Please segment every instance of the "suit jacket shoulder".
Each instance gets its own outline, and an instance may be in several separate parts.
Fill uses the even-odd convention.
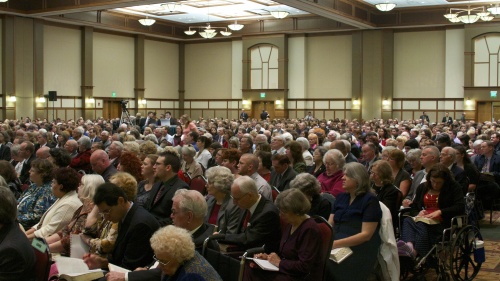
[[[30,242],[26,237],[17,224],[13,223],[5,224],[0,230],[0,280],[4,281],[13,280],[35,280],[35,256]]]

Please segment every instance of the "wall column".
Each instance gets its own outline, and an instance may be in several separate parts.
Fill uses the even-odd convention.
[[[94,115],[95,102],[91,103],[87,101],[93,97],[93,87],[94,89],[93,80],[93,27],[82,27],[82,42],[81,40],[82,48],[82,61],[81,94],[84,119],[95,119],[98,117]]]
[[[134,89],[135,109],[134,111],[137,113],[141,107],[140,101],[145,99],[145,35],[136,35],[135,40],[135,85]],[[143,116],[148,115],[145,111]]]
[[[2,99],[1,116],[2,120],[7,119],[5,118],[12,119],[16,118],[15,111],[15,102],[11,102],[8,97],[15,95],[15,90],[14,71],[15,67],[14,62],[14,16],[4,15],[2,22]]]

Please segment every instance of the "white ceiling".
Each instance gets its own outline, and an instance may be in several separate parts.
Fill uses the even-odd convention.
[[[452,0],[448,1],[444,0],[388,0],[390,1],[382,0],[365,0],[362,2],[366,2],[373,5],[380,3],[394,3],[397,5],[395,9],[402,8],[430,6],[435,6],[458,5],[462,5],[465,7],[468,5],[478,6],[483,5],[494,3],[499,3],[500,0],[486,1],[456,1]]]

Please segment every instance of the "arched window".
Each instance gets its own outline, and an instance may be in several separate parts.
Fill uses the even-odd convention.
[[[499,86],[500,76],[500,62],[499,58],[500,54],[500,33],[494,33],[481,36],[474,39],[474,86],[478,87],[485,86],[491,86],[495,87]]]
[[[251,61],[250,66],[250,73],[251,89],[278,89],[278,58],[279,50],[276,46],[267,44],[258,45],[250,49],[250,57]]]

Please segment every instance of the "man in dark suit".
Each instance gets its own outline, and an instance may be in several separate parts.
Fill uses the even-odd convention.
[[[265,246],[266,252],[276,252],[279,247],[281,233],[280,224],[279,211],[275,205],[270,201],[259,195],[257,188],[253,179],[247,176],[241,176],[236,179],[231,187],[231,195],[235,204],[241,208],[246,210],[240,218],[240,223],[237,233],[232,234],[226,233],[225,229],[220,230],[225,236],[223,243],[233,244],[242,249]]]
[[[340,151],[344,156],[346,163],[358,162],[357,158],[350,152],[351,150],[351,145],[349,141],[345,140],[334,140],[330,145],[330,149],[336,149]]]
[[[361,164],[362,164],[366,167],[368,172],[370,172],[372,167],[373,163],[379,160],[379,153],[378,146],[377,146],[372,142],[367,142],[362,146],[361,153],[361,160],[362,160]]]
[[[177,125],[178,125],[177,119],[173,118],[170,111],[167,111],[165,114],[165,118],[163,119],[159,119],[156,121],[156,125],[159,126],[165,126],[174,127]],[[164,122],[164,124],[161,123]]]
[[[109,262],[122,267],[131,270],[149,265],[153,260],[153,251],[150,246],[149,240],[155,231],[160,227],[155,218],[140,206],[129,201],[123,189],[111,183],[105,183],[97,188],[93,201],[105,219],[118,224],[118,234],[113,251],[107,259],[95,254],[86,254],[83,258],[84,262],[92,269],[103,268],[107,268]]]
[[[425,123],[425,120],[428,124],[430,122],[429,120],[429,116],[427,115],[425,111],[423,111],[422,115],[418,118],[422,120],[422,123]]]
[[[264,109],[260,115],[261,119],[261,120],[265,120],[270,117],[267,111],[265,110]]]
[[[0,280],[35,280],[35,264],[36,260],[31,243],[15,221],[17,217],[17,202],[13,194],[8,188],[0,186]]]
[[[5,132],[0,132],[0,160],[3,160],[10,161],[11,159],[10,147],[7,146],[5,141],[6,139]]]
[[[242,109],[240,115],[240,119],[241,119],[245,122],[247,121],[249,117],[247,113],[246,113],[244,109]]]
[[[40,148],[46,146],[50,148],[56,147],[54,146],[56,145],[52,143],[48,143],[48,137],[47,132],[39,132],[37,136],[37,142],[35,145],[35,152]]]
[[[272,156],[272,166],[270,182],[271,186],[276,187],[280,192],[284,190],[289,189],[290,182],[296,177],[297,173],[291,166],[291,163],[287,155],[281,154],[276,154]]]
[[[20,156],[24,159],[23,162],[23,166],[19,178],[22,184],[28,183],[29,179],[29,171],[31,168],[31,162],[35,159],[36,159],[35,153],[35,149],[34,144],[29,141],[25,141],[21,143],[21,144],[19,152]]]
[[[155,114],[154,112],[150,111],[147,116],[148,117],[141,118],[139,122],[139,127],[141,128],[141,132],[143,132],[145,127],[151,124],[155,124],[156,123],[156,119],[154,118]]]
[[[442,119],[442,123],[446,123],[446,124],[450,125],[454,122],[453,121],[452,117],[450,117],[448,112],[446,112],[444,117]]]
[[[467,183],[465,171],[460,167],[456,165],[456,151],[454,148],[447,146],[442,149],[440,155],[440,162],[447,167],[448,167],[454,176],[455,180],[462,188],[462,190],[467,190]]]
[[[111,164],[108,156],[105,151],[98,149],[91,154],[90,158],[90,162],[93,172],[102,176],[105,181],[108,182],[111,176],[117,173],[117,171],[115,167]]]
[[[94,128],[90,128],[89,130],[88,128],[88,137],[90,138],[91,142],[92,143],[97,142],[101,142],[101,140],[96,134],[96,132]]]
[[[188,230],[192,236],[195,246],[195,250],[201,254],[205,239],[214,233],[214,226],[204,222],[204,218],[207,212],[207,204],[202,194],[194,190],[179,189],[175,193],[174,197],[172,199],[172,221],[175,226]],[[150,268],[150,270],[140,270],[127,273],[127,279],[130,281],[140,280],[145,281],[156,281],[161,280],[161,275],[162,273],[156,262]],[[111,273],[107,276],[108,280],[125,280],[125,274],[116,272],[109,272]],[[215,251],[218,247],[217,242],[213,241],[207,246]],[[180,207],[184,205],[184,209]]]
[[[181,166],[179,157],[170,151],[161,152],[153,168],[155,172],[155,176],[160,180],[152,187],[151,194],[148,200],[145,204],[145,208],[157,219],[162,227],[168,225],[172,224],[171,214],[172,204],[172,199],[175,193],[179,189],[187,189],[190,187],[176,175],[177,174]]]
[[[494,143],[491,141],[486,141],[481,143],[480,147],[481,151],[481,155],[479,155],[474,159],[474,163],[480,172],[480,179],[476,189],[476,193],[478,197],[482,202],[485,208],[489,208],[491,204],[492,200],[500,198],[500,188],[498,184],[500,181],[500,155],[495,153]]]

